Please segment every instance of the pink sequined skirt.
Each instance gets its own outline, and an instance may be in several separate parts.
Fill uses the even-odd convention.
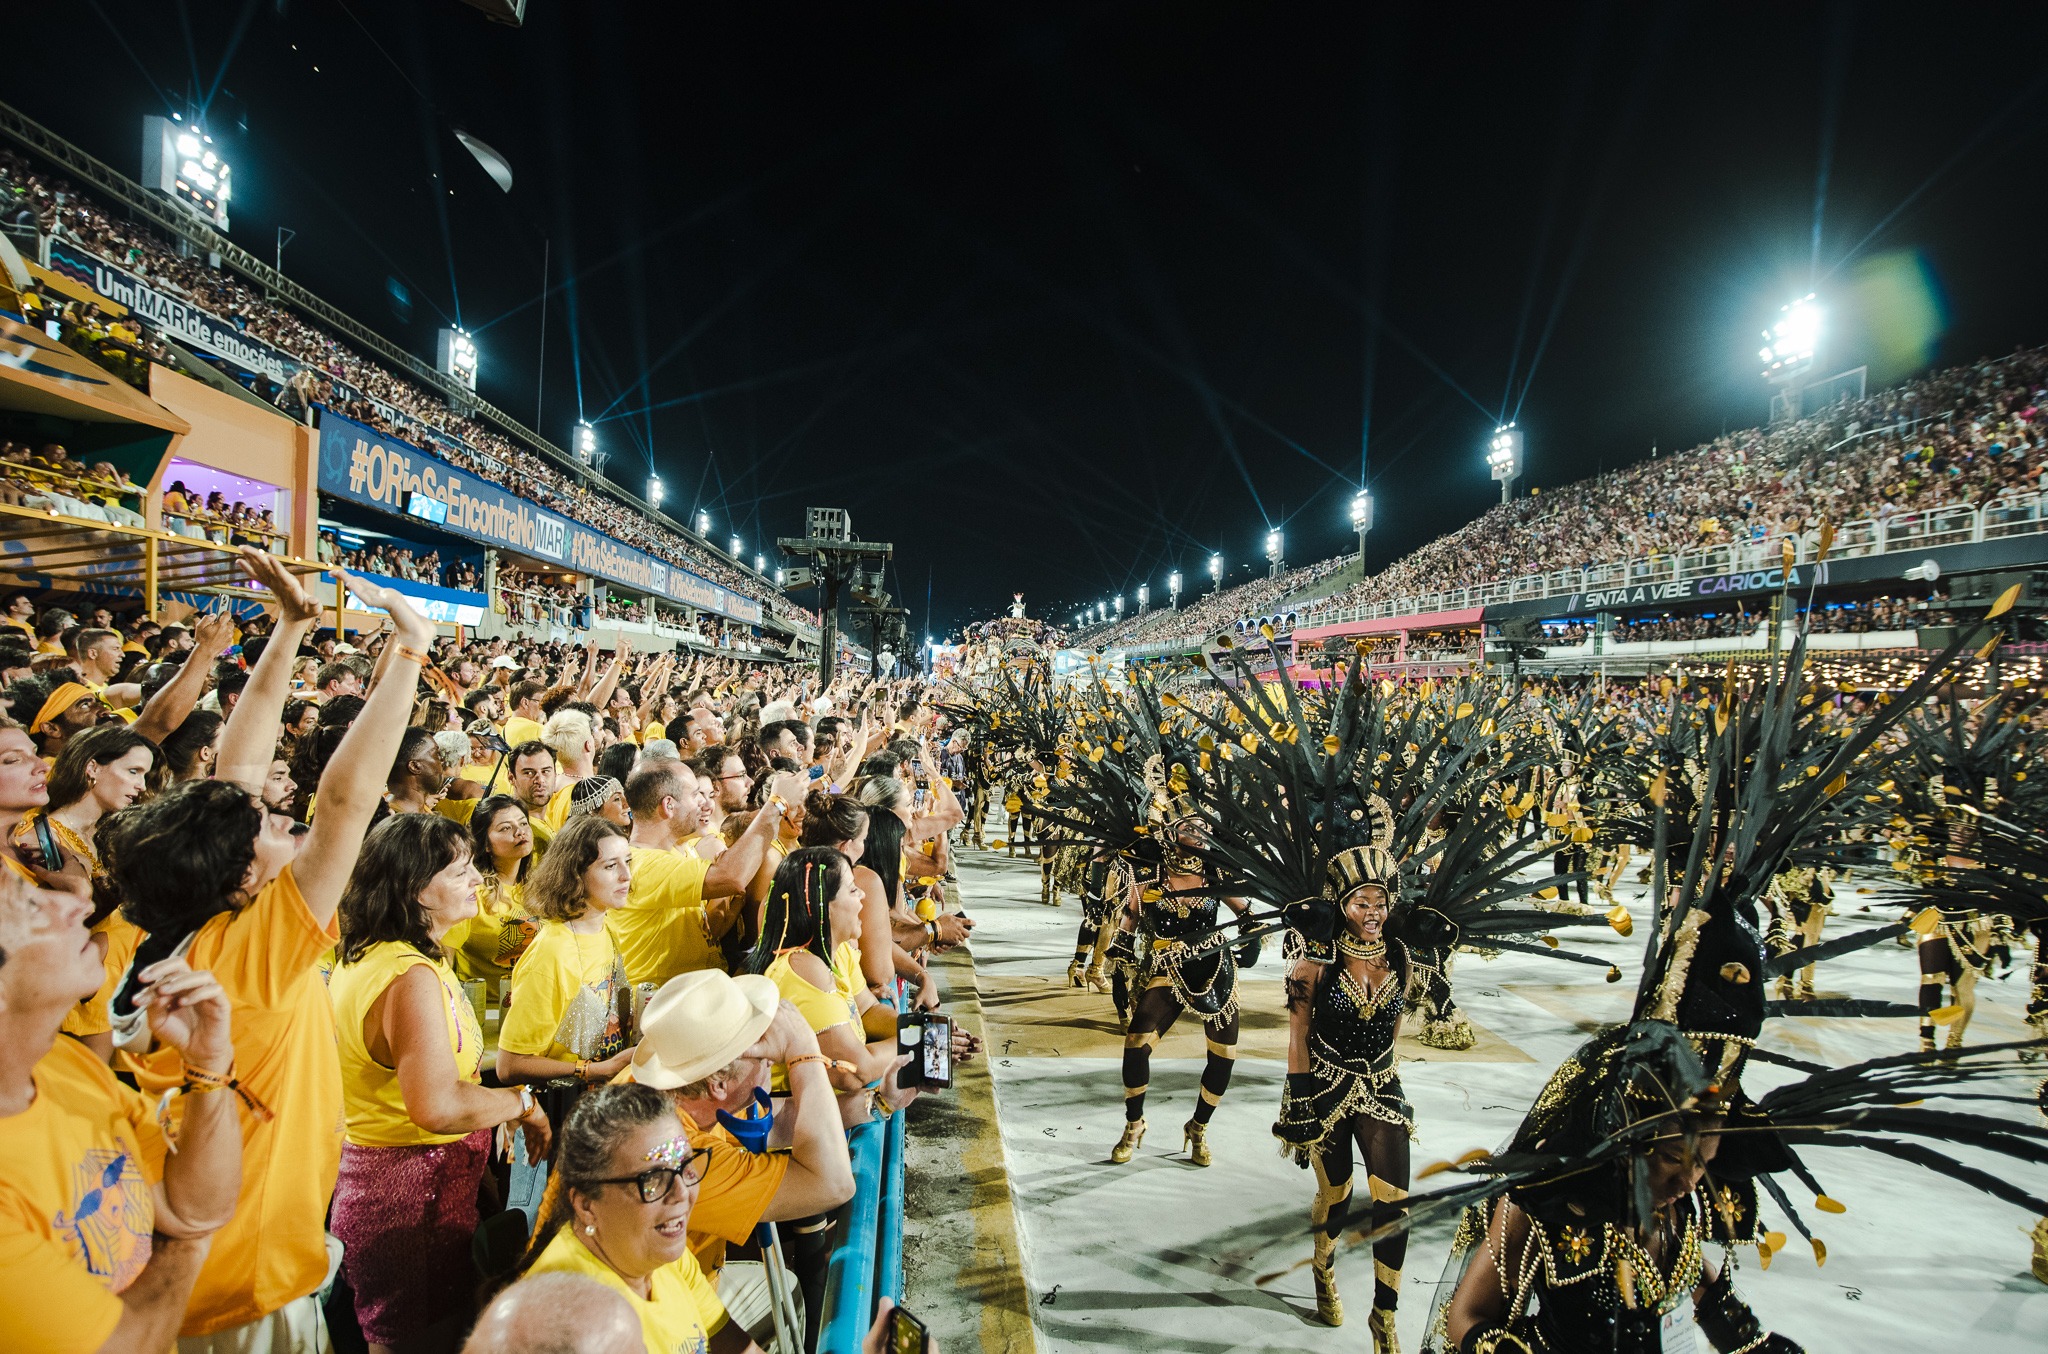
[[[344,1144],[331,1213],[330,1230],[345,1245],[344,1269],[354,1296],[359,1325],[367,1341],[388,1346],[421,1332],[452,1315],[470,1315],[475,1282],[470,1250],[478,1221],[478,1191],[492,1142],[492,1132],[484,1128],[452,1143],[403,1147],[362,1147]]]

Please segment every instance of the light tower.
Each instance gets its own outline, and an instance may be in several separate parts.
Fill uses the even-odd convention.
[[[1114,598],[1113,605],[1113,609],[1115,617],[1120,620],[1123,614],[1124,608],[1124,600],[1122,594],[1117,594]]]
[[[698,536],[708,538],[711,527],[711,520],[707,512],[699,511],[696,516],[696,527]]]
[[[1374,501],[1369,491],[1361,489],[1352,500],[1350,512],[1352,525],[1358,537],[1358,554],[1361,576],[1365,567],[1366,541],[1374,520]]]
[[[1223,572],[1223,559],[1220,553],[1212,553],[1209,559],[1208,568],[1215,590],[1220,591],[1220,582]]]
[[[1265,543],[1265,557],[1269,563],[1269,576],[1276,578],[1285,573],[1284,554],[1284,540],[1282,530],[1276,529],[1269,530]]]
[[[1524,451],[1524,435],[1515,423],[1511,422],[1498,428],[1489,440],[1486,458],[1491,477],[1501,484],[1502,504],[1511,500],[1513,483],[1522,475]]]
[[[1140,615],[1144,615],[1149,609],[1149,584],[1140,584],[1136,591],[1136,598]]]
[[[1178,600],[1183,588],[1183,576],[1179,570],[1175,570],[1170,573],[1168,581],[1171,609],[1178,610]]]
[[[1759,353],[1763,378],[1778,388],[1771,401],[1772,421],[1801,417],[1802,383],[1815,366],[1824,315],[1813,293],[1783,305],[1778,321],[1763,333],[1764,345]]]
[[[658,511],[664,499],[665,489],[663,483],[658,475],[650,475],[647,484],[646,498],[651,507]]]

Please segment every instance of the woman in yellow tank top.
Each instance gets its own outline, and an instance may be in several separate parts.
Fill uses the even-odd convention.
[[[820,1051],[837,1063],[831,1076],[840,1094],[858,1094],[898,1064],[894,1031],[870,1044],[863,1031],[863,1016],[876,1003],[860,974],[858,942],[862,898],[848,860],[832,847],[805,847],[792,852],[778,870],[764,911],[762,936],[748,967],[770,978],[818,1035]]]
[[[447,1276],[465,1272],[477,1220],[477,1193],[495,1127],[508,1124],[523,1130],[530,1156],[546,1151],[549,1124],[527,1089],[487,1089],[477,1083],[484,1042],[472,1008],[442,951],[449,930],[474,915],[478,879],[463,828],[436,814],[392,815],[368,836],[339,905],[340,940],[330,985],[342,1079],[345,1138],[329,1227],[342,1242],[359,1324],[372,1345],[423,1351],[455,1349],[473,1314],[453,1293]]]
[[[477,914],[452,926],[443,942],[456,975],[463,981],[485,981],[495,1002],[507,977],[536,932],[539,924],[525,906],[524,888],[533,853],[533,836],[525,808],[515,797],[495,794],[479,803],[469,822],[470,851],[481,878],[476,892]]]

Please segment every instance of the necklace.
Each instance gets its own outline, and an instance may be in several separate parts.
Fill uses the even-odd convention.
[[[1337,938],[1337,946],[1341,954],[1348,958],[1362,959],[1368,962],[1379,962],[1385,959],[1387,947],[1383,937],[1368,941],[1360,941],[1347,932],[1340,932]]]

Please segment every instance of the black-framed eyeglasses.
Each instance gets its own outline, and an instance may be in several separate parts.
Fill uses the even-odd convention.
[[[637,1186],[641,1202],[649,1204],[658,1203],[669,1196],[679,1175],[686,1185],[694,1186],[701,1182],[707,1171],[712,1148],[707,1146],[697,1149],[684,1158],[679,1166],[656,1166],[631,1176],[596,1179],[591,1184],[632,1184]]]

